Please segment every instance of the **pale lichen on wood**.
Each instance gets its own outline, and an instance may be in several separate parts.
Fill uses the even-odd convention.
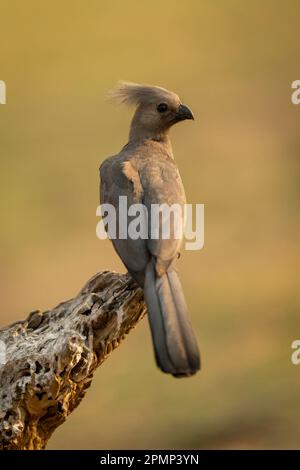
[[[119,344],[126,335],[146,313],[142,290],[138,288],[129,275],[123,275],[106,271],[96,275],[91,279],[74,299],[62,303],[50,311],[42,312],[36,311],[30,313],[26,320],[15,323],[0,330],[0,339],[6,346],[6,363],[0,366],[0,449],[44,449],[52,433],[79,404],[91,382],[96,369]]]

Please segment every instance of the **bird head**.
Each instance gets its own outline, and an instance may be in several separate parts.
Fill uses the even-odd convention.
[[[117,88],[110,93],[111,97],[121,103],[132,105],[136,107],[136,111],[132,121],[130,135],[130,139],[147,138],[158,140],[162,139],[173,125],[181,121],[188,119],[194,119],[193,113],[186,105],[182,104],[180,99],[177,94],[160,87],[147,85],[143,85],[127,82],[120,82]]]

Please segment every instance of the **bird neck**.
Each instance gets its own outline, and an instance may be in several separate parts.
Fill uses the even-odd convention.
[[[133,121],[131,125],[129,137],[129,142],[134,143],[141,143],[147,141],[152,141],[161,143],[166,148],[167,152],[170,156],[173,156],[172,147],[170,138],[169,134],[169,130],[159,131],[155,131],[146,129],[138,124],[137,122]]]

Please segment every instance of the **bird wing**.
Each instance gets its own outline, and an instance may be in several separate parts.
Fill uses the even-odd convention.
[[[147,162],[140,172],[140,177],[143,190],[143,200],[148,212],[148,219],[149,233],[157,232],[158,225],[158,239],[149,236],[147,243],[147,249],[156,259],[156,267],[158,274],[163,273],[178,255],[182,241],[182,233],[184,218],[184,205],[186,201],[185,194],[181,178],[177,167],[173,159],[159,156],[147,160]],[[179,210],[177,223],[179,223],[181,228],[176,236],[174,229],[174,215],[170,212],[166,212],[165,217],[160,217],[159,220],[151,218],[151,208],[155,205],[160,206],[165,204],[169,207],[176,205]],[[163,238],[161,231],[165,224],[169,225],[170,229],[170,233],[165,233],[169,238]]]
[[[146,244],[146,240],[139,238],[135,240],[129,238],[123,239],[119,237],[119,230],[120,226],[119,221],[123,214],[119,207],[120,196],[126,196],[128,208],[133,204],[142,204],[142,189],[139,178],[138,172],[134,169],[129,160],[127,160],[119,156],[111,157],[104,161],[100,168],[100,204],[110,204],[115,208],[117,221],[116,225],[117,231],[117,238],[111,240],[115,249],[125,265],[139,283],[143,283],[143,279],[137,279],[136,273],[143,273],[149,260],[149,255]],[[135,218],[127,216],[128,224]]]
[[[101,181],[100,192],[100,204],[109,203],[115,207],[118,221],[120,213],[119,196],[127,196],[128,207],[132,204],[143,204],[147,210],[148,220],[143,221],[148,224],[148,239],[122,239],[118,237],[112,241],[115,248],[128,270],[132,273],[144,272],[151,256],[155,257],[157,272],[160,274],[164,272],[178,255],[182,239],[182,236],[175,238],[171,225],[170,237],[164,240],[161,233],[162,219],[160,218],[158,224],[158,239],[150,238],[154,228],[151,214],[152,206],[164,204],[170,206],[176,204],[182,207],[182,212],[180,216],[181,223],[183,223],[183,205],[185,204],[185,194],[177,166],[172,159],[153,154],[148,158],[139,155],[135,158],[125,158],[122,153],[104,161],[100,168],[100,177]],[[128,217],[128,224],[135,218]],[[117,222],[117,235],[119,226]]]

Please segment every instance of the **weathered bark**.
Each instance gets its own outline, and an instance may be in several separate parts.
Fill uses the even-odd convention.
[[[108,272],[103,272],[94,276],[74,299],[62,303],[52,310],[44,312],[32,312],[25,321],[21,321],[0,330],[0,340],[6,345],[6,363],[0,366],[0,449],[44,449],[52,433],[79,404],[91,383],[95,370],[120,343],[125,336],[144,315],[146,310],[143,298],[143,293],[129,276]]]

